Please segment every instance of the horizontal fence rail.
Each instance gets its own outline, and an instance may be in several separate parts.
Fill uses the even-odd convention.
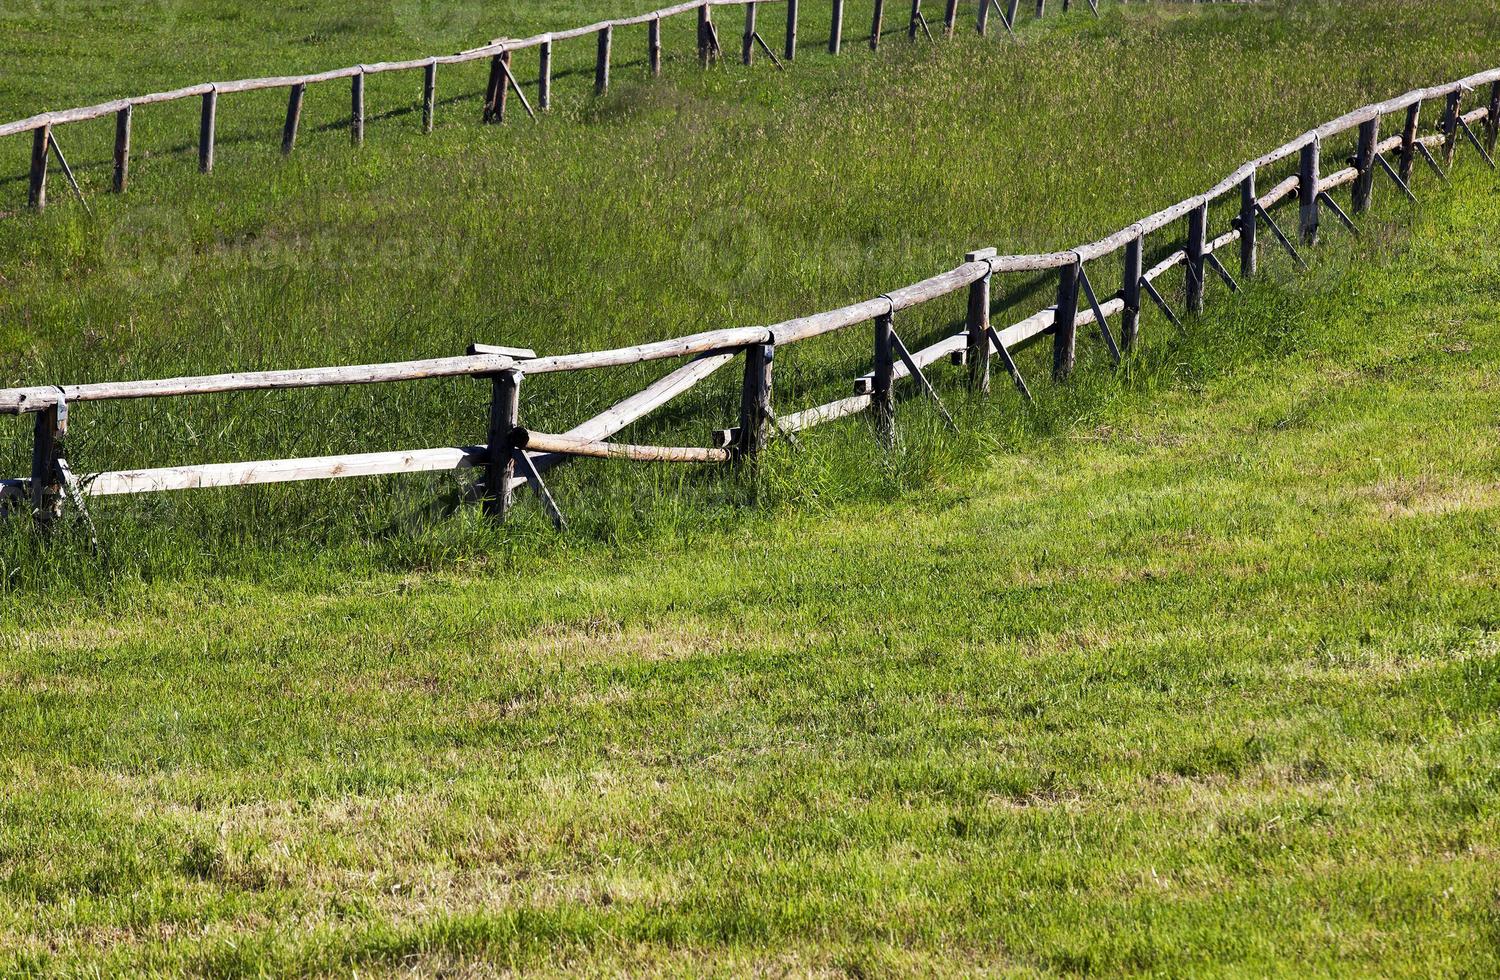
[[[308,86],[346,79],[350,82],[350,134],[354,145],[363,144],[366,120],[365,81],[368,76],[401,71],[422,72],[422,132],[433,131],[438,66],[490,60],[490,73],[483,99],[481,123],[504,122],[510,93],[514,92],[531,119],[537,114],[511,69],[514,52],[537,49],[536,109],[551,108],[553,49],[557,42],[592,36],[596,41],[594,93],[602,94],[608,89],[615,29],[645,25],[648,29],[648,64],[652,76],[661,74],[661,25],[665,19],[696,12],[698,58],[704,68],[725,57],[713,15],[715,8],[742,7],[744,28],[739,60],[750,67],[759,48],[779,70],[795,59],[798,45],[799,0],[694,0],[646,13],[523,38],[499,38],[455,54],[355,65],[314,73],[204,83],[82,107],[42,113],[0,125],[0,137],[31,133],[32,143],[28,183],[28,205],[38,212],[46,207],[49,163],[54,156],[78,199],[84,197],[56,139],[56,127],[113,116],[116,122],[112,192],[124,193],[129,182],[134,109],[194,98],[201,100],[198,146],[200,172],[209,173],[214,168],[219,96],[274,89],[288,89],[288,101],[282,133],[282,152],[289,155],[295,147]],[[778,58],[757,28],[757,7],[769,5],[785,7],[784,53]],[[981,0],[975,27],[980,36],[986,34],[990,6],[994,6],[1008,34],[1012,34],[1018,3],[1011,0],[1007,13],[996,0]],[[839,54],[844,17],[842,0],[834,0],[829,53]],[[909,37],[917,40],[919,26],[928,40],[934,39],[919,0],[912,0]],[[943,31],[951,39],[956,29],[957,1],[946,0]],[[880,23],[878,9],[870,40],[872,49],[878,47]],[[1045,16],[1045,0],[1038,0],[1036,17]],[[1095,16],[1099,13],[1097,0],[1087,0]]]
[[[967,366],[970,388],[988,393],[992,361],[998,358],[1021,398],[1031,399],[1030,387],[1012,356],[1015,349],[1048,335],[1052,338],[1052,378],[1064,382],[1074,370],[1078,327],[1094,326],[1116,364],[1137,342],[1143,301],[1151,301],[1174,326],[1182,321],[1154,283],[1182,266],[1186,311],[1201,312],[1211,275],[1233,292],[1240,284],[1219,253],[1238,243],[1237,273],[1243,279],[1257,274],[1262,229],[1300,265],[1302,247],[1317,243],[1324,209],[1354,234],[1358,228],[1331,192],[1349,188],[1350,211],[1359,216],[1370,209],[1374,183],[1380,175],[1410,200],[1416,161],[1445,179],[1460,146],[1467,143],[1493,169],[1492,155],[1500,132],[1500,68],[1419,90],[1345,114],[1243,165],[1203,194],[1178,202],[1100,240],[1058,252],[1004,256],[992,248],[969,252],[961,264],[916,283],[838,308],[769,325],[718,329],[612,350],[539,356],[533,350],[475,344],[462,356],[385,364],[241,373],[159,380],[0,389],[0,415],[35,415],[31,474],[0,482],[0,505],[27,506],[43,528],[61,516],[64,500],[71,500],[86,519],[89,498],[136,493],[403,473],[477,469],[485,513],[504,517],[517,489],[529,484],[560,529],[564,515],[542,479],[546,470],[574,458],[729,465],[753,459],[769,441],[858,413],[872,411],[880,439],[889,447],[894,437],[896,381],[908,380],[952,423],[924,369],[946,358]],[[74,474],[64,453],[69,405],[83,402],[471,377],[491,383],[486,445],[82,474]],[[533,432],[520,424],[520,391],[526,375],[580,372],[686,358],[686,362],[634,395],[561,434]],[[873,365],[842,399],[781,415],[772,406],[775,348],[865,324],[873,327]],[[713,447],[644,446],[610,442],[609,438],[692,388],[743,354],[743,374],[737,426],[717,431]],[[995,274],[1046,273],[1056,278],[1056,303],[999,329],[990,322]],[[898,313],[959,292],[968,296],[963,330],[913,352],[900,337]],[[1146,237],[1185,223],[1185,233],[1154,266],[1143,267]],[[1348,132],[1357,134],[1353,155],[1338,169],[1323,168],[1324,146]],[[1297,173],[1266,189],[1257,187],[1261,170],[1296,160]],[[1225,200],[1235,211],[1229,229],[1210,235],[1210,206]],[[1421,134],[1421,108],[1439,101],[1443,107],[1434,132]],[[1284,230],[1272,213],[1296,202],[1295,223]],[[1380,125],[1388,115],[1401,119],[1401,133],[1381,138]],[[1090,271],[1120,284],[1106,293],[1096,287]],[[1464,97],[1477,92],[1485,104],[1464,112]],[[1100,271],[1100,259],[1119,259],[1115,272]]]

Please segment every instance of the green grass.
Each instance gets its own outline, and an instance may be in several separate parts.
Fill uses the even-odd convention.
[[[801,453],[777,446],[757,480],[684,470],[578,465],[555,482],[576,530],[557,538],[531,504],[504,530],[469,514],[391,521],[454,486],[420,479],[157,497],[101,508],[106,554],[5,529],[0,610],[0,972],[265,974],[554,972],[1492,974],[1500,969],[1496,870],[1497,545],[1500,193],[1470,156],[1448,192],[1422,178],[1423,209],[1400,207],[1386,187],[1357,244],[1330,226],[1305,276],[1267,250],[1266,275],[1237,299],[1211,284],[1210,312],[1179,337],[1152,314],[1141,353],[1116,374],[1090,341],[1074,384],[1043,382],[1044,351],[1024,353],[1040,404],[1023,412],[1010,391],[973,403],[941,372],[965,435],[945,437],[921,401],[901,405],[902,450],[883,457],[862,420],[809,433]],[[430,141],[394,131],[356,155],[332,132],[283,165],[269,143],[239,143],[204,180],[185,154],[152,157],[127,200],[100,200],[97,226],[63,204],[37,220],[0,221],[6,377],[35,381],[442,354],[473,338],[562,350],[775,319],[877,293],[952,264],[967,247],[1050,248],[1091,237],[1210,184],[1243,159],[1360,102],[1483,67],[1500,28],[1482,3],[1135,7],[1029,30],[1022,45],[977,41],[801,62],[793,73],[681,71],[528,129],[480,130],[455,112]],[[80,408],[77,453],[99,466],[474,440],[484,415],[478,386]],[[778,357],[783,406],[842,392],[867,361],[862,332]],[[528,380],[527,417],[564,424],[643,380],[602,374],[593,388]],[[641,433],[690,440],[729,420],[733,377]],[[960,315],[958,299],[904,329],[932,337]],[[1046,300],[1007,293],[1005,309],[1030,312]]]

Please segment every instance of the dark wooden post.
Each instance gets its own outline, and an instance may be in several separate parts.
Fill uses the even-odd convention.
[[[982,277],[970,285],[966,313],[967,355],[970,390],[986,395],[990,389],[990,342],[989,338],[992,268],[987,268]],[[988,248],[983,250],[966,253],[965,262],[988,260],[996,254],[996,249]]]
[[[45,530],[61,515],[62,491],[58,461],[61,454],[61,445],[67,430],[67,407],[54,405],[38,413],[35,422],[30,481],[31,500],[34,518],[38,527]]]
[[[423,91],[423,109],[422,124],[423,132],[429,134],[433,131],[434,123],[436,71],[438,64],[434,61],[427,64],[424,68]]]
[[[915,42],[919,31],[919,20],[921,16],[920,6],[922,0],[912,0],[911,8],[909,13],[908,30],[908,39]]]
[[[840,54],[844,7],[844,0],[832,0],[832,11],[831,32],[829,42],[829,53],[835,55]]]
[[[215,89],[203,95],[201,101],[199,141],[199,169],[201,173],[210,173],[213,169],[215,158],[215,141],[217,93]]]
[[[871,31],[869,43],[871,51],[878,51],[883,27],[883,16],[884,0],[874,0]]]
[[[1020,0],[1010,0],[1006,19],[1009,24],[1014,26],[1019,12]]]
[[[1374,179],[1374,163],[1375,148],[1379,139],[1380,118],[1376,118],[1360,124],[1354,165],[1358,173],[1352,189],[1352,208],[1356,214],[1368,211],[1371,207]]]
[[[354,146],[363,146],[365,131],[365,74],[361,72],[351,76],[351,141]]]
[[[799,12],[798,0],[787,0],[784,56],[786,61],[791,62],[795,60],[797,45],[797,35]]]
[[[595,80],[595,95],[602,95],[607,91],[609,84],[612,37],[612,26],[606,25],[597,32],[597,46]]]
[[[1143,270],[1143,240],[1138,236],[1126,244],[1123,253],[1123,260],[1121,298],[1124,304],[1121,320],[1121,350],[1129,350],[1135,346],[1138,337],[1141,303],[1141,281]]]
[[[887,312],[874,319],[874,365],[871,394],[878,435],[883,446],[888,449],[894,447],[894,401],[893,397],[894,357],[893,332],[894,312]]]
[[[1493,155],[1496,148],[1497,140],[1500,136],[1500,80],[1492,84],[1486,119],[1486,142],[1487,150]]]
[[[551,108],[551,101],[553,43],[550,37],[539,45],[538,52],[538,108],[544,110]]]
[[[1258,230],[1256,175],[1253,170],[1240,184],[1241,204],[1239,218],[1240,244],[1240,269],[1242,277],[1249,279],[1257,274],[1258,262],[1257,236]]]
[[[511,480],[514,474],[514,461],[511,450],[512,435],[518,423],[519,391],[522,376],[520,372],[512,370],[495,375],[492,379],[492,394],[488,424],[486,459],[484,470],[483,513],[487,516],[504,518],[509,512],[512,502]]]
[[[305,91],[306,83],[296,83],[290,87],[287,107],[283,130],[282,151],[284,155],[291,153],[295,145]]]
[[[976,17],[976,30],[979,36],[985,36],[987,32],[987,26],[990,6],[991,4],[986,0],[978,5]]]
[[[1302,148],[1299,164],[1299,180],[1297,197],[1299,205],[1299,232],[1301,240],[1309,245],[1317,243],[1320,218],[1320,209],[1318,195],[1318,184],[1320,177],[1320,141],[1316,136]]]
[[[1185,249],[1186,255],[1186,286],[1185,290],[1186,306],[1189,312],[1202,313],[1204,306],[1204,283],[1208,205],[1206,201],[1188,212],[1187,219],[1188,225]]]
[[[737,455],[742,459],[754,458],[769,441],[772,413],[772,399],[774,344],[752,344],[745,348],[745,360],[739,428],[740,438]]]
[[[123,193],[128,186],[129,163],[132,125],[133,109],[132,105],[127,105],[116,113],[116,128],[114,154],[114,165],[112,186],[115,193]]]
[[[1037,0],[1036,7],[1036,17],[1040,18],[1044,17],[1045,13],[1046,0]]]
[[[756,32],[756,4],[753,0],[744,4],[744,30],[742,40],[742,64],[750,67],[753,63],[754,40]]]
[[[705,68],[709,67],[712,50],[710,32],[711,18],[711,8],[706,2],[698,7],[698,45],[700,65]]]
[[[29,175],[29,186],[28,201],[30,206],[39,212],[46,207],[46,186],[51,128],[49,123],[32,130],[33,135]]]
[[[954,35],[956,23],[957,10],[958,0],[947,0],[944,17],[945,31],[945,35],[950,38]]]
[[[1416,143],[1421,105],[1419,101],[1409,106],[1403,129],[1398,169],[1398,173],[1404,183],[1410,183],[1416,152]]]
[[[502,65],[507,63],[509,52],[503,51],[491,57],[489,75],[486,87],[482,115],[482,123],[494,123],[503,121],[506,98],[508,94],[508,84]]]
[[[1078,280],[1078,263],[1074,262],[1060,268],[1053,332],[1053,376],[1056,381],[1065,381],[1071,376],[1075,363],[1076,337],[1076,319],[1079,287]]]
[[[1456,91],[1449,94],[1446,101],[1445,110],[1442,122],[1442,131],[1445,138],[1443,146],[1443,158],[1446,165],[1451,166],[1454,160],[1459,132],[1459,119],[1462,95],[1461,91]]]
[[[650,21],[648,27],[648,60],[650,73],[653,77],[661,75],[662,66],[661,19],[657,17]]]

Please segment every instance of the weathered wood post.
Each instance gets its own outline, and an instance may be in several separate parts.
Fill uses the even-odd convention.
[[[283,129],[282,150],[283,155],[289,155],[295,146],[306,85],[305,83],[296,83],[291,86],[289,90],[288,102]]]
[[[1208,204],[1206,200],[1187,213],[1187,234],[1185,246],[1186,259],[1185,266],[1186,271],[1185,298],[1188,312],[1200,313],[1204,310],[1206,238],[1208,215]]]
[[[1239,216],[1240,246],[1240,269],[1242,277],[1248,279],[1256,275],[1258,270],[1258,254],[1257,243],[1258,227],[1256,174],[1253,170],[1240,184],[1241,199]]]
[[[893,387],[894,369],[894,353],[893,334],[894,310],[874,318],[874,364],[871,394],[878,436],[883,446],[888,449],[893,448],[895,443]]]
[[[44,124],[32,131],[33,135],[30,163],[28,200],[30,207],[38,211],[44,210],[46,203],[46,186],[51,128],[50,124]]]
[[[748,67],[753,64],[754,41],[756,32],[756,14],[757,6],[753,0],[744,4],[744,29],[742,41],[742,64]]]
[[[612,26],[607,24],[597,32],[596,68],[595,73],[595,96],[606,94],[609,85],[612,39]]]
[[[920,29],[919,24],[922,16],[921,11],[921,0],[912,0],[909,16],[908,29],[908,39],[912,41],[916,40]]]
[[[504,518],[509,513],[513,497],[510,484],[514,474],[514,460],[512,454],[512,435],[518,424],[519,396],[522,373],[516,369],[493,375],[487,439],[482,506],[485,516]]]
[[[798,0],[787,0],[784,55],[787,62],[791,62],[795,60],[797,45],[797,38],[799,11]]]
[[[365,134],[365,76],[363,71],[351,76],[351,141],[354,146],[362,146]]]
[[[1066,381],[1072,374],[1075,363],[1076,341],[1076,321],[1079,287],[1078,277],[1079,263],[1075,261],[1060,268],[1053,332],[1053,377],[1055,381]]]
[[[772,399],[774,343],[753,344],[745,348],[745,359],[739,427],[739,442],[737,454],[740,459],[754,459],[769,441],[772,416]]]
[[[1403,129],[1398,172],[1403,183],[1410,183],[1416,152],[1416,143],[1421,106],[1421,102],[1417,101],[1408,107],[1407,114]]]
[[[883,18],[884,0],[874,0],[871,31],[869,41],[871,51],[878,51],[883,27]]]
[[[1121,336],[1120,343],[1122,351],[1132,349],[1138,339],[1141,304],[1141,280],[1143,272],[1143,239],[1138,235],[1126,244],[1123,251],[1121,296],[1124,306],[1121,319]]]
[[[992,267],[988,267],[982,276],[969,286],[966,316],[967,356],[970,389],[981,394],[988,394],[990,387],[990,343],[989,339]],[[966,253],[965,262],[986,261],[996,255],[996,248],[988,248]]]
[[[217,91],[212,89],[201,97],[199,141],[199,172],[206,174],[213,170],[215,159],[215,142]]]
[[[976,15],[976,29],[978,36],[986,36],[989,11],[991,4],[987,1],[979,4]]]
[[[1069,12],[1071,4],[1070,0],[1062,0],[1062,12],[1065,13]]]
[[[844,7],[844,0],[832,0],[831,31],[829,42],[829,53],[835,55],[840,54]]]
[[[661,76],[662,66],[661,18],[655,17],[649,22],[648,31],[648,58],[650,74],[654,77]]]
[[[698,7],[698,43],[700,66],[706,69],[710,63],[712,50],[711,33],[711,8],[706,2]]]
[[[424,66],[423,87],[423,104],[422,127],[424,133],[429,134],[433,132],[435,109],[435,93],[437,64],[435,60]]]
[[[1014,27],[1019,12],[1020,0],[1010,0],[1006,17],[1007,23]]]
[[[543,110],[551,108],[553,42],[550,36],[538,47],[538,107]]]
[[[1299,178],[1297,196],[1299,207],[1299,231],[1301,240],[1310,245],[1317,244],[1320,213],[1318,186],[1320,175],[1320,139],[1314,135],[1311,140],[1302,147],[1299,163]]]
[[[489,73],[482,110],[482,123],[492,123],[503,120],[503,96],[509,91],[502,67],[502,59],[507,52],[502,52],[491,57]]]
[[[1493,156],[1500,133],[1500,80],[1492,84],[1485,123],[1486,129],[1486,144],[1488,152]]]
[[[1037,0],[1036,5],[1036,17],[1041,18],[1045,16],[1046,0]]]
[[[58,462],[62,452],[62,443],[67,433],[67,406],[63,404],[48,407],[37,414],[34,426],[34,436],[30,478],[30,491],[34,519],[39,529],[45,530],[60,516],[63,496]]]
[[[1358,131],[1358,138],[1354,165],[1358,173],[1352,188],[1352,207],[1355,214],[1366,212],[1371,208],[1374,181],[1375,149],[1379,139],[1380,118],[1376,117],[1361,124]]]
[[[1462,91],[1454,91],[1447,96],[1444,114],[1441,125],[1441,129],[1444,136],[1443,151],[1444,164],[1451,167],[1454,160],[1459,133],[1459,118],[1462,95]]]
[[[946,37],[952,38],[955,32],[958,0],[947,0],[944,17],[944,28]]]
[[[129,163],[132,128],[133,106],[128,104],[116,113],[116,121],[112,188],[115,193],[123,193],[128,186]]]

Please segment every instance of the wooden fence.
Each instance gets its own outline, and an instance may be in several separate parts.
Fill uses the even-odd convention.
[[[1022,397],[1032,397],[1012,352],[1048,334],[1052,337],[1052,378],[1062,382],[1073,372],[1078,327],[1094,324],[1116,364],[1138,340],[1143,297],[1181,326],[1155,282],[1179,265],[1184,268],[1186,309],[1201,312],[1210,272],[1234,291],[1239,284],[1219,254],[1237,243],[1239,277],[1256,274],[1261,227],[1301,265],[1299,246],[1317,243],[1325,209],[1355,235],[1354,216],[1368,211],[1378,176],[1413,201],[1414,168],[1419,161],[1443,180],[1463,141],[1489,163],[1500,131],[1500,68],[1445,85],[1422,89],[1345,114],[1243,165],[1203,194],[1181,201],[1098,241],[1054,253],[1000,256],[993,248],[970,252],[957,267],[872,299],[771,325],[720,329],[620,349],[545,356],[530,350],[474,345],[464,356],[396,363],[0,390],[0,414],[36,415],[30,477],[0,481],[0,502],[28,504],[38,523],[50,524],[70,499],[86,517],[88,498],[172,490],[474,468],[480,470],[484,511],[503,517],[517,488],[529,483],[560,529],[565,519],[541,477],[548,468],[577,457],[639,461],[729,464],[752,459],[771,440],[869,409],[881,438],[889,446],[895,430],[895,382],[908,378],[948,416],[924,369],[946,357],[967,365],[969,386],[987,393],[992,359],[998,358]],[[395,382],[461,376],[486,379],[492,385],[486,445],[310,458],[187,466],[75,475],[64,452],[70,406],[84,402]],[[530,431],[520,424],[521,387],[527,375],[581,372],[676,358],[686,363],[596,417],[557,435]],[[773,407],[773,365],[776,348],[873,322],[873,368],[855,381],[851,396],[781,415]],[[745,355],[737,426],[721,431],[713,447],[640,446],[611,442],[607,439],[696,385],[740,354]],[[990,324],[993,276],[1037,272],[1056,276],[1056,304],[1001,329]],[[910,351],[897,331],[898,315],[923,303],[967,291],[965,329],[922,349]],[[1186,228],[1161,261],[1143,268],[1146,239],[1183,223]],[[1097,290],[1088,270],[1116,255],[1119,289],[1106,295]],[[1351,157],[1325,171],[1324,147],[1348,132],[1355,134]],[[1295,158],[1297,172],[1266,189],[1256,185],[1259,172]],[[1215,235],[1210,228],[1210,206],[1226,198],[1234,213],[1226,229]],[[1438,101],[1443,106],[1435,133],[1421,134],[1422,107]],[[1297,203],[1296,223],[1290,236],[1276,222],[1273,211]],[[1382,122],[1392,116],[1400,119],[1400,132],[1381,137]],[[1464,111],[1464,96],[1480,91],[1486,104]],[[1334,199],[1333,191],[1350,188],[1349,212]]]
[[[669,18],[696,12],[698,58],[705,68],[724,55],[712,11],[718,7],[739,6],[743,10],[742,64],[752,66],[758,47],[779,69],[797,57],[799,0],[693,0],[643,14],[520,39],[500,38],[456,54],[352,66],[311,74],[205,83],[83,107],[44,113],[0,125],[0,137],[31,133],[32,140],[28,185],[28,205],[38,212],[46,207],[49,161],[54,156],[77,197],[84,197],[56,138],[57,126],[115,116],[112,192],[124,193],[129,181],[134,108],[194,98],[201,99],[198,145],[199,171],[207,174],[214,168],[219,96],[271,89],[287,88],[288,100],[282,132],[282,153],[290,154],[295,146],[308,85],[346,79],[350,80],[350,134],[354,146],[363,144],[366,116],[365,89],[367,76],[400,71],[422,72],[422,132],[431,133],[435,120],[437,67],[489,59],[490,70],[481,113],[482,123],[504,122],[512,90],[531,119],[538,116],[512,70],[513,53],[535,48],[538,53],[536,91],[538,108],[545,110],[552,106],[552,68],[554,43],[593,35],[596,39],[595,94],[603,94],[609,87],[614,34],[619,27],[646,26],[649,71],[654,77],[662,72],[662,22]],[[770,4],[785,7],[784,53],[780,59],[758,31],[757,7]],[[980,35],[986,34],[992,6],[1010,34],[1022,0],[980,0],[975,26]],[[836,55],[841,51],[845,9],[844,0],[833,0],[828,50]],[[907,34],[934,39],[919,0],[911,0]],[[879,48],[885,0],[875,0],[869,44],[873,51]],[[943,32],[951,38],[956,28],[959,0],[945,0]],[[1046,0],[1034,0],[1038,19],[1046,14]],[[1086,0],[1097,17],[1099,0]],[[1062,0],[1061,9],[1068,12],[1071,0]]]

